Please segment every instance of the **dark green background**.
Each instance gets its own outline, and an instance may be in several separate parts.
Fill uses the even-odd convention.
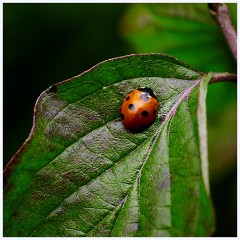
[[[33,108],[37,98],[41,92],[53,84],[75,76],[104,60],[115,57],[138,52],[127,40],[122,33],[122,20],[131,4],[16,4],[4,3],[3,8],[3,48],[4,82],[3,86],[4,98],[4,167],[27,137],[31,129],[32,123]],[[214,236],[236,236],[236,220],[237,216],[236,207],[236,181],[237,177],[236,168],[236,153],[233,153],[233,164],[225,170],[215,173],[212,169],[212,194],[216,209],[217,223],[217,230]],[[216,153],[221,145],[221,138],[215,137],[215,133],[224,138],[225,131],[232,132],[224,125],[228,125],[228,118],[224,119],[223,127],[219,127],[216,131],[212,130],[216,125],[223,108],[218,106],[231,106],[236,100],[236,88],[234,84],[224,83],[226,84],[212,85],[209,89],[208,102],[209,144],[213,150],[209,157],[217,161]],[[231,58],[230,62],[232,67],[226,70],[233,73],[236,66]],[[186,59],[181,59],[190,64],[187,59],[192,57],[190,52],[184,55]],[[234,106],[232,114],[227,113],[227,116],[235,118]],[[234,145],[229,151],[235,151]],[[219,134],[220,128],[224,133]],[[229,141],[236,142],[236,138]],[[214,175],[220,175],[217,179]]]

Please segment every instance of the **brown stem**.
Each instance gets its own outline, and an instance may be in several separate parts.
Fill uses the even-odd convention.
[[[230,82],[237,83],[237,75],[229,73],[215,73],[214,72],[213,77],[210,81],[210,84],[218,82]]]
[[[222,31],[234,57],[237,62],[237,35],[232,23],[229,12],[228,8],[225,4],[219,3],[209,3],[209,8],[212,15],[216,20],[221,28]]]

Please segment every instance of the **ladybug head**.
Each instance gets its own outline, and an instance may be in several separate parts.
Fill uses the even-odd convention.
[[[155,94],[151,88],[145,87],[143,88],[138,88],[137,90],[144,92],[148,94],[152,97],[156,99],[157,99],[156,95]]]

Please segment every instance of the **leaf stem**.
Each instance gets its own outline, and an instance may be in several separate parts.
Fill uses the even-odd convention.
[[[230,82],[237,83],[237,76],[236,74],[226,73],[215,73],[214,72],[213,77],[210,81],[210,84],[218,82]]]
[[[211,14],[216,20],[221,28],[222,31],[228,44],[235,59],[237,62],[237,35],[232,23],[229,12],[228,8],[225,4],[221,3],[209,3],[209,7]]]

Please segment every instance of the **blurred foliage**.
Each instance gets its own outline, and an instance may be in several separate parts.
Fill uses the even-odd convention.
[[[214,71],[236,73],[236,64],[233,59],[221,31],[210,15],[206,4],[27,4],[3,3],[3,30],[4,104],[4,166],[27,137],[30,131],[32,124],[33,107],[37,98],[41,92],[54,83],[67,79],[84,71],[101,61],[106,59],[131,53],[156,52],[162,52],[176,57],[203,72]],[[237,92],[236,85],[229,83],[218,83],[209,86],[208,103],[209,156],[213,198],[216,207],[217,225],[216,236],[236,236],[236,106]],[[234,25],[237,26],[237,4],[228,4]],[[222,207],[231,206],[231,211],[222,211]]]
[[[215,72],[220,71],[222,72],[231,70],[232,72],[236,72],[236,65],[221,31],[209,13],[207,4],[135,4],[130,8],[129,8],[122,23],[122,31],[127,40],[135,48],[137,52],[163,52],[176,57],[189,64],[202,72],[215,71]],[[229,59],[225,57],[229,55]]]

